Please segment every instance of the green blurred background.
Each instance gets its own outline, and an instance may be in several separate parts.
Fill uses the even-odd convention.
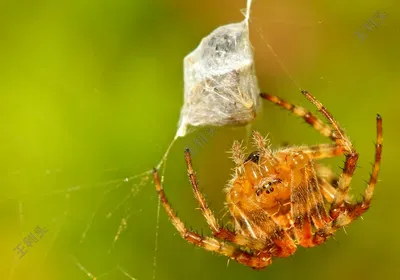
[[[148,170],[159,162],[175,134],[183,97],[183,57],[195,48],[202,38],[218,26],[242,20],[240,9],[245,7],[245,0],[197,1],[148,1],[144,0],[84,1],[4,1],[0,1],[0,108],[1,124],[0,151],[2,158],[0,170],[0,279],[154,279],[360,279],[397,278],[400,272],[399,207],[400,190],[396,173],[400,150],[398,146],[400,117],[399,103],[400,77],[400,3],[393,1],[300,1],[256,0],[253,7],[251,37],[255,50],[257,72],[261,89],[314,110],[298,91],[296,85],[266,45],[270,44],[298,84],[311,92],[329,108],[349,134],[360,154],[359,166],[353,182],[354,194],[361,193],[369,174],[374,154],[375,116],[379,111],[384,121],[384,146],[382,170],[373,206],[364,216],[325,244],[316,248],[300,249],[291,258],[275,260],[271,267],[259,272],[233,262],[226,266],[228,260],[187,244],[176,232],[162,209],[157,224],[157,196],[149,178],[123,179]],[[234,139],[246,139],[245,128],[219,128],[193,159],[200,183],[217,215],[223,215],[223,186],[230,177],[231,163],[226,152]],[[165,175],[165,190],[180,217],[190,226],[206,234],[210,234],[191,194],[183,159],[183,147],[194,147],[194,140],[205,131],[199,130],[177,142],[171,150]],[[269,104],[263,104],[264,112],[252,127],[270,135],[274,148],[285,142],[292,144],[313,144],[327,142],[300,120]],[[13,250],[38,225],[49,231],[21,257]],[[388,13],[382,24],[370,31],[362,27],[377,11]],[[327,162],[338,172],[342,159]],[[362,41],[355,33],[360,30],[368,36]],[[120,228],[119,240],[113,241]],[[158,243],[155,251],[156,233]]]

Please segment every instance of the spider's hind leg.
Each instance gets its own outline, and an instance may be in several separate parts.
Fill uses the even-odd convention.
[[[382,123],[382,119],[380,115],[377,115],[376,122],[377,120],[377,137],[375,147],[375,158],[373,168],[367,188],[366,188],[363,196],[363,200],[354,204],[348,204],[343,207],[347,210],[343,214],[338,217],[337,221],[335,221],[335,226],[340,227],[345,226],[353,220],[362,215],[370,206],[371,201],[376,184],[380,166],[382,150],[383,136]]]
[[[335,120],[331,114],[316,98],[306,91],[302,91],[306,98],[316,106],[318,110],[322,113],[329,122],[334,129],[335,141],[337,145],[343,147],[345,156],[346,158],[343,170],[343,172],[340,177],[338,186],[337,190],[331,209],[330,214],[333,219],[337,218],[340,213],[340,209],[342,206],[348,193],[352,177],[354,174],[358,159],[358,154],[347,136],[343,131],[336,120]]]
[[[332,171],[332,169],[322,164],[317,163],[319,164],[315,164],[316,172],[317,170],[318,181],[319,187],[320,185],[321,192],[328,203],[332,204],[336,195],[337,190],[339,181],[339,176]],[[345,198],[345,202],[349,204],[352,200],[353,202],[352,196],[348,194]]]
[[[272,260],[271,255],[265,251],[257,251],[254,253],[250,253],[243,250],[232,245],[210,237],[204,237],[192,231],[188,230],[180,219],[175,213],[168,201],[161,184],[157,170],[154,169],[153,173],[156,190],[162,204],[173,224],[181,236],[190,243],[194,245],[230,258],[235,260],[240,263],[255,269],[261,269],[271,264]]]

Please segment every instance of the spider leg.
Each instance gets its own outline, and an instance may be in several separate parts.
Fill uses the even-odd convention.
[[[336,195],[337,191],[336,190],[338,181],[336,177],[335,177],[328,179],[321,176],[318,176],[318,183],[320,187],[322,195],[329,204],[332,204]],[[345,198],[345,203],[350,203],[351,200],[352,202],[352,198],[348,193]]]
[[[285,109],[290,111],[294,114],[302,118],[316,130],[324,136],[328,137],[332,140],[339,146],[344,146],[344,149],[348,151],[348,152],[352,150],[351,142],[347,138],[338,124],[331,115],[321,103],[314,98],[311,94],[306,91],[302,91],[306,98],[314,104],[322,113],[328,120],[332,127],[325,123],[310,112],[302,107],[292,104],[275,96],[265,93],[260,93],[261,97]]]
[[[330,126],[326,124],[315,116],[310,112],[302,107],[297,106],[279,98],[279,97],[275,96],[265,93],[260,93],[261,97],[285,109],[290,111],[294,114],[302,118],[316,130],[324,136],[327,137],[336,142],[337,137],[334,130]]]
[[[331,168],[329,168],[324,165],[317,163],[319,164],[315,164],[315,168],[317,172],[319,186],[320,186],[323,197],[325,198],[328,203],[332,204],[336,195],[336,190],[338,186],[339,177],[333,172]],[[352,201],[352,197],[348,194],[345,198],[345,202],[348,203]]]
[[[287,231],[286,229],[284,230],[280,230],[275,232],[272,237],[272,241],[274,244],[271,249],[272,255],[275,257],[279,257],[281,258],[288,257],[294,254],[297,249],[297,247],[293,239]]]
[[[270,253],[263,251],[258,251],[253,254],[242,250],[234,246],[210,237],[204,237],[194,232],[188,230],[180,219],[175,213],[168,201],[161,184],[157,170],[154,169],[153,173],[156,190],[162,204],[173,224],[181,236],[190,243],[194,245],[230,258],[240,263],[251,267],[255,269],[261,269],[269,265],[272,261]]]
[[[357,164],[358,154],[353,147],[350,141],[333,117],[326,108],[307,91],[302,91],[306,98],[313,103],[329,122],[331,126],[327,125],[303,108],[293,105],[274,96],[263,93],[260,94],[261,97],[274,103],[288,110],[301,117],[315,129],[323,135],[328,137],[334,141],[338,147],[339,150],[343,148],[343,153],[346,157],[346,159],[342,174],[340,177],[337,192],[333,201],[330,215],[334,218],[338,216],[338,210],[343,204],[349,190],[349,186]]]
[[[218,222],[213,213],[208,206],[206,201],[203,195],[200,191],[198,187],[198,183],[196,179],[195,173],[192,166],[191,157],[189,149],[185,149],[185,159],[187,166],[188,175],[195,197],[199,204],[203,215],[212,232],[214,236],[223,240],[227,241],[243,246],[249,247],[257,250],[261,250],[266,249],[267,245],[267,241],[261,241],[257,239],[245,236],[241,234],[232,231],[226,228],[221,227]]]
[[[322,243],[338,229],[347,225],[353,220],[362,215],[370,206],[371,201],[377,180],[377,177],[379,172],[381,159],[383,138],[382,135],[382,120],[380,116],[381,115],[377,115],[377,138],[375,146],[375,160],[373,166],[373,170],[367,187],[364,193],[364,197],[362,201],[353,204],[347,202],[343,205],[341,210],[338,214],[336,218],[332,224],[323,229],[320,229],[314,236],[315,243],[316,242]]]
[[[377,138],[375,146],[375,158],[372,171],[368,185],[364,193],[363,200],[354,204],[345,204],[344,207],[346,211],[342,213],[335,222],[335,227],[341,227],[346,225],[356,218],[360,216],[370,207],[371,201],[376,184],[380,166],[382,150],[383,137],[382,122],[382,117],[378,114],[376,119],[377,123]]]
[[[381,158],[382,150],[383,136],[382,119],[380,115],[378,114],[376,119],[377,121],[377,138],[375,146],[375,159],[372,172],[368,186],[365,191],[363,204],[367,206],[369,206],[371,201],[376,184],[379,171],[380,167]]]
[[[306,91],[302,91],[306,98],[314,104],[317,108],[325,117],[333,127],[335,132],[335,141],[338,146],[342,146],[345,150],[346,161],[344,166],[343,171],[339,179],[338,188],[334,200],[332,204],[330,213],[331,217],[335,219],[340,213],[340,208],[343,204],[346,197],[348,193],[351,180],[355,170],[358,158],[358,154],[355,150],[347,136],[344,133],[337,122],[325,107],[308,92]]]
[[[313,159],[319,159],[330,158],[343,155],[345,151],[342,146],[338,146],[337,144],[329,143],[327,144],[320,144],[312,146],[296,147],[292,147],[288,148],[288,150],[295,151],[299,151],[308,155]]]
[[[318,180],[318,184],[321,190],[321,192],[326,201],[331,204],[333,203],[336,193],[336,189],[324,178],[320,178],[319,176]]]
[[[315,167],[318,177],[325,180],[328,184],[330,184],[333,189],[335,190],[338,186],[338,182],[339,178],[337,174],[334,173],[330,167],[327,167],[327,166],[320,163],[315,163]]]

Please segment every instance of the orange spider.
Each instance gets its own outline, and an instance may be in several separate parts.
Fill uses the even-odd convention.
[[[239,142],[235,141],[233,145],[232,157],[236,165],[233,177],[226,189],[226,201],[236,230],[221,227],[198,188],[198,184],[192,166],[190,152],[186,148],[185,155],[189,178],[197,201],[214,237],[204,237],[187,229],[181,220],[177,217],[168,201],[158,176],[157,170],[154,169],[154,179],[158,195],[170,219],[182,237],[192,244],[228,257],[242,264],[259,270],[271,264],[273,257],[286,257],[294,254],[298,245],[305,247],[317,246],[324,242],[338,229],[347,225],[366,211],[370,206],[379,171],[382,148],[382,118],[377,114],[377,135],[375,159],[371,176],[362,201],[352,201],[348,196],[350,183],[356,167],[358,155],[348,138],[327,109],[308,92],[302,91],[306,98],[313,103],[329,122],[329,126],[304,109],[265,93],[260,93],[261,97],[286,109],[301,117],[323,135],[330,138],[334,143],[300,147],[292,147],[271,151],[267,140],[257,132],[253,132],[253,138],[257,151],[252,153],[246,158]],[[314,162],[318,160],[342,155],[346,157],[343,172],[337,180],[331,170]]]

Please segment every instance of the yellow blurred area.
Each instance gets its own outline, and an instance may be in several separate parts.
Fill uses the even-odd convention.
[[[0,116],[1,123],[0,160],[0,279],[13,280],[84,279],[245,279],[391,279],[400,273],[397,233],[400,229],[398,201],[400,194],[396,172],[400,150],[398,146],[400,115],[398,107],[400,84],[400,3],[388,0],[360,1],[325,1],[255,0],[251,20],[251,39],[255,52],[257,73],[261,89],[314,111],[298,90],[298,86],[309,90],[328,108],[344,128],[361,155],[352,186],[356,199],[366,185],[374,155],[375,115],[381,113],[384,125],[384,141],[382,171],[371,209],[360,219],[318,248],[300,249],[291,258],[274,260],[271,266],[259,272],[232,262],[227,266],[227,259],[193,247],[179,237],[162,209],[157,223],[157,196],[150,178],[123,179],[149,170],[159,162],[175,134],[183,99],[183,57],[197,47],[200,40],[218,26],[242,20],[241,9],[246,6],[245,0],[197,1],[150,1],[140,0],[76,1],[2,1],[0,5]],[[200,184],[217,216],[222,217],[224,195],[222,191],[233,166],[227,153],[234,139],[246,139],[246,128],[219,128],[193,158]],[[171,203],[188,226],[206,235],[210,233],[191,192],[183,157],[183,147],[193,147],[200,130],[178,141],[171,150],[165,173],[165,190]],[[322,143],[327,141],[300,120],[269,104],[263,104],[264,111],[252,127],[270,136],[274,149],[286,142],[293,145]],[[15,249],[37,226],[46,227],[47,233],[30,247],[25,245],[26,253],[22,258]],[[363,27],[377,12],[386,13],[386,18],[370,31]],[[327,162],[338,174],[342,163],[340,159]],[[358,30],[367,35],[363,40],[357,34]]]

